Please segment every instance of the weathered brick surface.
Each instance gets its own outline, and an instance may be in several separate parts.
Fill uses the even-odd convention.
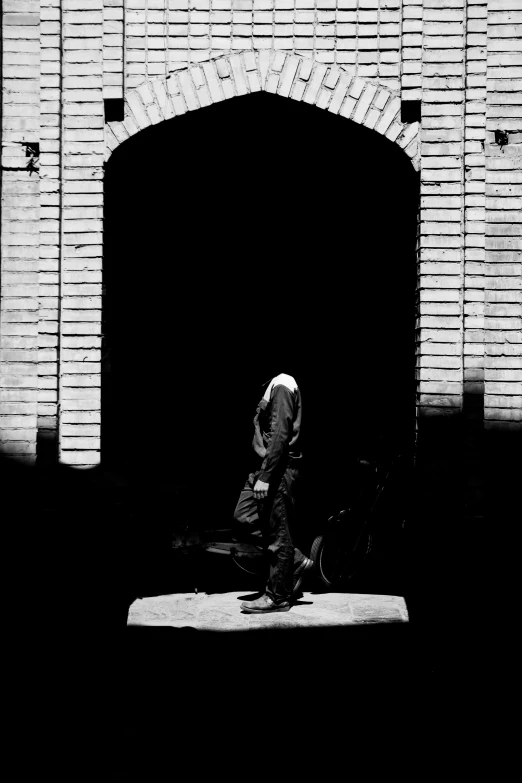
[[[521,253],[522,143],[520,8],[515,0],[196,0],[3,0],[3,32],[2,333],[0,346],[3,449],[17,458],[35,460],[38,432],[49,439],[59,433],[59,458],[77,466],[98,464],[100,457],[101,274],[103,253],[103,163],[115,148],[145,127],[216,102],[259,90],[302,101],[373,129],[402,147],[422,174],[418,234],[417,369],[419,418],[481,404],[463,449],[473,451],[478,427],[520,427],[522,351]],[[124,97],[124,122],[105,123],[103,100]],[[401,122],[401,101],[421,101],[421,125]],[[40,144],[39,161],[25,154],[36,141]],[[498,144],[502,130],[509,144]]]

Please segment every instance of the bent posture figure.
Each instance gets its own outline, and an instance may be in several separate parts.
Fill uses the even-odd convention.
[[[294,544],[292,535],[295,515],[295,492],[299,477],[299,468],[302,458],[300,442],[302,411],[300,391],[293,377],[281,373],[271,380],[257,408],[254,420],[253,448],[256,455],[257,469],[250,473],[238,501],[234,516],[236,524],[248,532],[251,540],[256,540],[266,548],[269,556],[270,570],[265,592],[259,599],[241,604],[243,611],[253,613],[280,611],[288,611],[293,597],[297,595],[305,573],[310,570],[313,564]]]

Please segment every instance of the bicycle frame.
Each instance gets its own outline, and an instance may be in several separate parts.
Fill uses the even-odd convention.
[[[389,464],[386,466],[385,471],[380,479],[378,478],[376,487],[374,489],[374,496],[365,514],[363,514],[363,523],[354,545],[351,551],[354,552],[357,548],[363,535],[367,533],[369,525],[378,503],[381,499],[390,475],[401,459],[401,454],[394,456]],[[372,463],[361,459],[358,463],[371,467]],[[379,467],[377,463],[373,463],[376,476],[378,477]],[[339,516],[346,513],[342,511]]]
[[[320,578],[327,586],[332,587],[353,577],[362,565],[372,548],[372,541],[378,509],[382,503],[383,495],[390,485],[395,488],[394,482],[390,480],[391,475],[396,469],[402,457],[398,453],[391,458],[370,461],[359,459],[357,464],[365,469],[364,475],[356,477],[361,485],[352,503],[328,519],[324,529],[316,538],[312,546],[311,558],[315,561]],[[388,511],[393,511],[393,505]]]
[[[400,461],[402,455],[398,454],[385,462],[359,459],[357,463],[368,471],[357,496],[352,504],[329,518],[326,524],[327,528],[342,523],[343,519],[356,519],[360,524],[357,535],[346,550],[342,552],[342,557],[348,560],[357,550],[365,536],[369,535],[376,510],[390,481],[390,476]],[[175,536],[172,542],[173,550],[185,554],[198,551],[203,551],[214,554],[229,555],[240,568],[248,571],[247,563],[252,565],[254,572],[264,556],[262,548],[253,544],[234,541],[231,527],[226,529],[198,531],[186,529]],[[243,560],[244,565],[240,564],[239,560]]]
[[[210,553],[221,554],[243,557],[262,557],[263,553],[261,549],[253,544],[239,542],[232,540],[232,529],[223,529],[221,530],[199,531],[193,531],[180,534],[175,537],[172,544],[172,549],[186,553],[196,548],[201,549]]]

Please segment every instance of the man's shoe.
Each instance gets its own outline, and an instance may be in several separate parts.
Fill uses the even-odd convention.
[[[266,594],[265,594],[253,601],[241,603],[241,609],[246,613],[259,613],[282,612],[290,611],[290,602],[286,601],[276,602]]]
[[[295,598],[299,594],[301,585],[306,574],[310,572],[314,565],[314,561],[310,559],[305,557],[303,561],[299,565],[294,573],[293,579],[293,583],[292,596]]]

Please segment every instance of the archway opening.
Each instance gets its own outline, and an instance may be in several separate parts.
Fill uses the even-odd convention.
[[[413,448],[414,407],[415,246],[419,179],[404,151],[375,132],[305,104],[260,92],[218,104],[151,127],[118,147],[107,164],[105,186],[104,330],[104,372],[102,406],[102,461],[107,468],[137,479],[153,495],[157,486],[192,499],[192,515],[228,522],[249,466],[252,420],[264,381],[281,370],[295,375],[302,389],[308,504],[324,517],[344,491],[350,459],[380,435],[403,449]]]

